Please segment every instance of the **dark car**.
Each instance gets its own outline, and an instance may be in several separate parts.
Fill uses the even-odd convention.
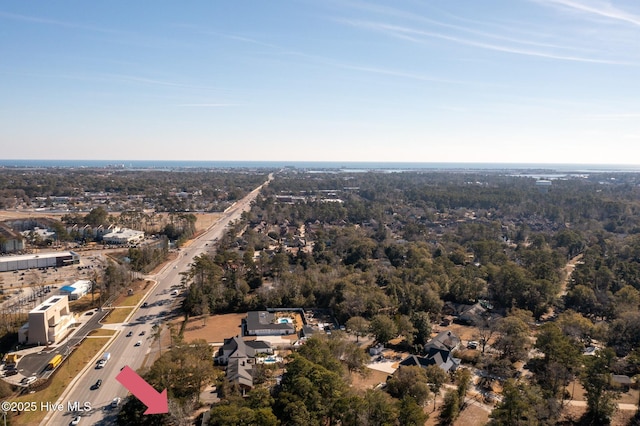
[[[18,374],[18,370],[16,369],[10,369],[5,371],[5,376],[12,376]]]
[[[96,383],[90,388],[93,389],[99,389],[101,387],[102,381],[101,379],[98,379]]]
[[[143,308],[147,308],[148,307],[148,303],[146,302],[145,301],[142,305]]]
[[[131,337],[133,334],[132,330],[131,332],[130,330],[126,335],[126,337]]]
[[[144,330],[140,332],[139,335],[140,336],[144,336],[146,333]]]

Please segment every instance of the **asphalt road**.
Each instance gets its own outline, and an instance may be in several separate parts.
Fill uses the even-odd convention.
[[[223,235],[228,224],[240,218],[243,212],[249,210],[251,203],[259,193],[262,185],[224,212],[221,218],[197,239],[193,240],[189,246],[181,250],[180,256],[168,264],[158,275],[146,277],[157,280],[157,285],[141,303],[140,307],[134,311],[129,322],[119,325],[119,333],[105,351],[111,353],[111,358],[104,368],[98,370],[91,366],[73,382],[57,402],[67,407],[68,403],[79,402],[81,406],[87,402],[91,404],[91,410],[78,413],[82,417],[80,425],[112,425],[118,410],[110,407],[112,400],[117,397],[124,399],[128,392],[115,378],[126,364],[136,371],[142,366],[146,354],[157,350],[158,344],[151,336],[151,329],[154,324],[163,324],[166,320],[166,316],[160,313],[170,310],[169,306],[177,296],[171,296],[172,286],[180,283],[181,277],[179,273],[187,271],[193,258],[210,250],[210,246]],[[68,424],[76,414],[65,410],[46,416],[40,426]],[[91,389],[98,379],[104,381],[99,389]],[[148,302],[148,308],[141,308],[142,302]],[[130,337],[125,336],[130,330],[134,334]],[[136,348],[135,344],[139,339],[142,344]],[[144,336],[139,336],[142,331],[146,332]]]

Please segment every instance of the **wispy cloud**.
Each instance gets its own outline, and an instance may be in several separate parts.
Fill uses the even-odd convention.
[[[346,69],[361,71],[368,73],[378,74],[423,81],[460,84],[474,84],[471,82],[448,79],[443,79],[420,74],[410,73],[395,70],[361,66],[353,65],[342,63],[333,63],[334,66]]]
[[[307,62],[329,67],[358,71],[371,74],[377,74],[414,80],[459,84],[475,84],[474,82],[449,79],[398,70],[375,67],[345,62],[326,57],[293,50],[287,47],[255,39],[255,38],[232,34],[208,31],[190,26],[188,27],[204,34],[213,35],[246,43],[268,47],[274,53],[280,55],[286,55],[299,58]]]
[[[439,32],[420,30],[404,26],[401,26],[378,22],[356,20],[342,19],[339,21],[352,26],[367,29],[387,34],[388,35],[418,43],[426,43],[428,38],[435,38],[459,44],[490,50],[527,56],[568,61],[605,64],[626,65],[633,65],[633,63],[621,61],[599,58],[594,58],[530,49],[524,47],[512,46],[481,41],[443,33]]]
[[[218,103],[192,103],[190,104],[178,104],[175,106],[179,107],[183,107],[204,108],[215,108],[228,107],[241,106],[240,104]]]
[[[157,79],[151,78],[128,75],[116,74],[106,74],[101,76],[97,76],[97,78],[108,79],[114,81],[137,83],[151,85],[171,87],[192,89],[215,90],[220,90],[216,87],[195,85],[178,82]]]
[[[114,34],[124,34],[125,32],[117,30],[106,28],[87,25],[47,18],[17,14],[1,11],[0,12],[0,19],[6,19],[10,20],[55,26],[68,28],[85,30],[94,32]]]
[[[573,10],[579,12],[628,23],[632,24],[636,26],[640,26],[640,16],[636,15],[613,6],[609,3],[600,2],[594,3],[577,2],[572,0],[534,0],[536,3],[559,6],[565,9]]]
[[[567,46],[546,42],[521,38],[517,38],[513,35],[520,30],[514,27],[507,28],[503,27],[501,29],[506,34],[500,34],[477,29],[471,26],[487,25],[489,23],[460,17],[444,11],[439,11],[448,17],[471,25],[457,25],[426,17],[419,14],[397,9],[392,7],[376,5],[370,3],[356,2],[344,2],[345,5],[361,10],[389,18],[399,18],[404,20],[417,22],[483,37],[498,40],[537,47],[545,47],[559,49],[568,49],[575,50],[574,46]],[[539,30],[536,35],[540,36]]]

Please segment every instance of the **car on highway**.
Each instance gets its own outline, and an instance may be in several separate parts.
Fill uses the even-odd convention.
[[[140,336],[144,336],[146,334],[146,330],[145,332],[144,330],[140,332],[139,335]]]
[[[131,332],[130,330],[126,335],[126,337],[131,337],[133,334],[132,330]]]
[[[142,341],[141,343],[141,341],[137,341],[134,346],[136,347],[141,346]]]
[[[111,403],[111,407],[114,408],[118,407],[119,403],[120,405],[121,398],[119,397],[117,397],[113,399]]]
[[[74,426],[79,424],[81,417],[79,416],[75,416],[70,423],[71,426]]]
[[[101,387],[102,381],[101,379],[98,379],[94,385],[92,385],[91,389],[94,390],[99,389]]]

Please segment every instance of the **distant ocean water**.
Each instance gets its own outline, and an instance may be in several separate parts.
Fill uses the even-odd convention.
[[[463,163],[427,162],[423,163],[413,162],[364,162],[312,161],[171,161],[149,160],[50,160],[0,159],[0,168],[91,168],[140,169],[172,170],[181,169],[278,169],[286,167],[308,170],[337,170],[358,172],[372,170],[395,171],[427,170],[460,171],[496,170],[500,171],[529,170],[557,171],[566,173],[621,172],[640,172],[640,165],[575,164],[514,163]]]

